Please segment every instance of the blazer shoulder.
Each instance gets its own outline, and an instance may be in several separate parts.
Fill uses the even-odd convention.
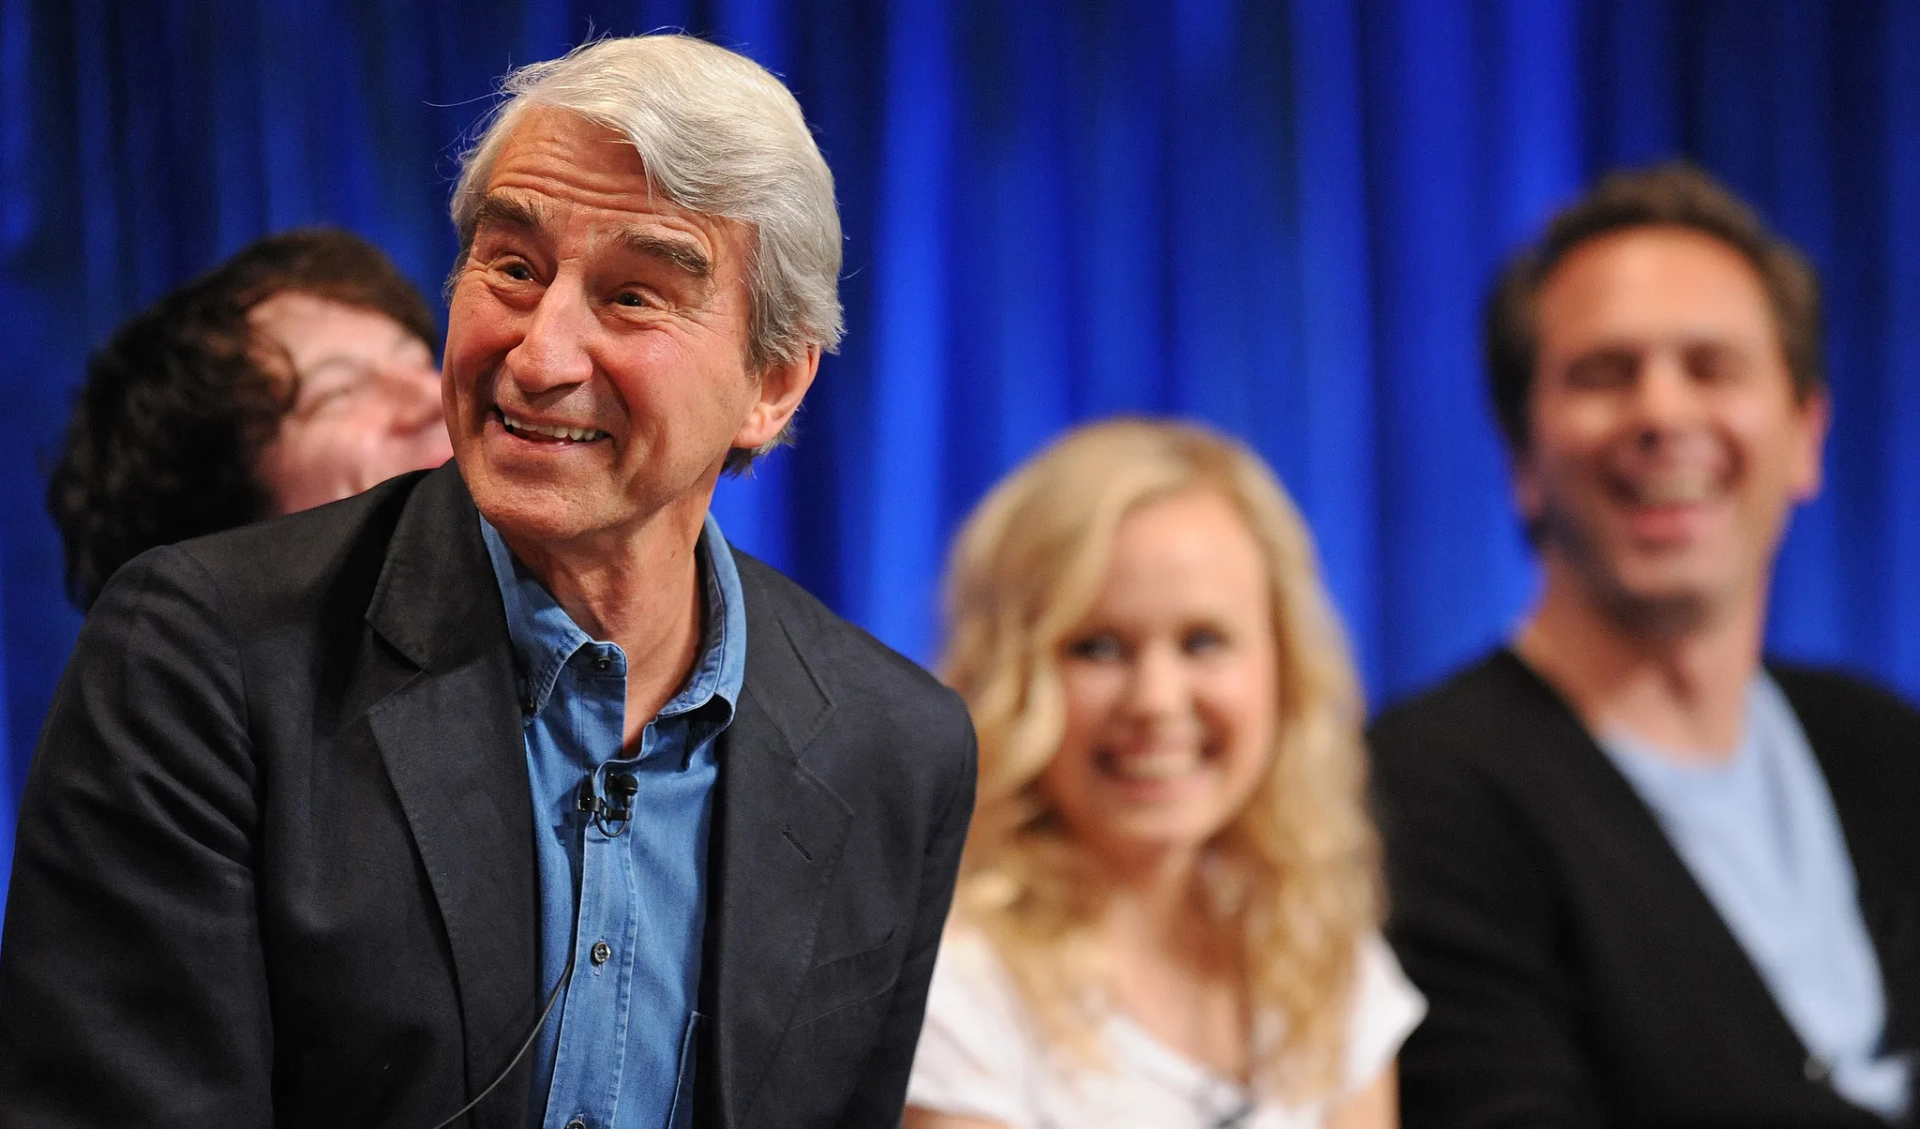
[[[867,701],[886,710],[940,723],[970,725],[965,707],[958,695],[924,668],[834,612],[795,581],[743,551],[732,550],[743,586],[752,586],[777,615],[779,626],[831,698]],[[749,622],[749,634],[774,626]]]
[[[353,497],[304,511],[182,542],[173,549],[200,570],[221,594],[223,607],[239,621],[270,622],[291,615],[304,618],[322,605],[337,607],[343,585],[361,594],[363,604],[370,599],[399,519],[426,471],[393,479]]]
[[[1768,670],[1788,701],[1840,807],[1843,821],[1871,810],[1894,816],[1904,825],[1920,810],[1920,710],[1891,690],[1859,676],[1838,670],[1769,662]]]
[[[1767,669],[1804,723],[1808,715],[1844,720],[1852,727],[1872,727],[1911,743],[1920,741],[1920,708],[1887,686],[1853,672],[1837,668],[1769,660]]]
[[[1376,759],[1396,759],[1418,751],[1423,758],[1439,750],[1458,756],[1486,747],[1520,718],[1552,709],[1557,699],[1512,653],[1502,647],[1452,674],[1439,684],[1393,704],[1378,715],[1368,728],[1368,744]]]

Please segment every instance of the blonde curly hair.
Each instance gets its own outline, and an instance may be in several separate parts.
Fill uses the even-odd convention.
[[[1059,659],[1099,595],[1117,528],[1128,514],[1156,500],[1197,490],[1213,491],[1233,506],[1260,547],[1270,584],[1278,679],[1276,745],[1268,770],[1243,809],[1209,846],[1206,872],[1221,943],[1238,948],[1251,1011],[1276,1033],[1253,1046],[1255,1083],[1298,1101],[1320,1096],[1336,1085],[1359,944],[1382,919],[1379,849],[1365,804],[1364,708],[1342,630],[1323,588],[1310,534],[1276,479],[1256,455],[1228,437],[1195,425],[1125,418],[1070,431],[998,484],[969,517],[952,550],[946,594],[947,639],[941,674],[968,702],[979,739],[979,792],[953,912],[990,939],[1050,1042],[1085,1054],[1099,1027],[1102,965],[1090,931],[1106,897],[1100,865],[1069,833],[1043,794],[1039,780],[1058,748],[1067,721]]]

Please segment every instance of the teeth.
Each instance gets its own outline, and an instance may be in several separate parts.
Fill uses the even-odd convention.
[[[1201,759],[1195,750],[1168,750],[1125,754],[1110,754],[1104,758],[1105,766],[1112,775],[1124,778],[1147,780],[1169,780],[1188,774],[1198,769]]]
[[[1701,471],[1671,473],[1645,479],[1637,485],[1636,493],[1642,502],[1655,505],[1691,504],[1704,501],[1710,496],[1713,485],[1711,475]]]
[[[544,425],[522,420],[502,412],[502,420],[508,428],[515,431],[580,442],[589,441],[605,437],[608,433],[595,429],[570,428],[561,426]]]

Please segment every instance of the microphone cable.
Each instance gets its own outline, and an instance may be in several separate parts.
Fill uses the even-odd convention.
[[[470,1112],[507,1078],[518,1065],[533,1045],[570,980],[577,955],[577,939],[570,949],[568,961],[558,981],[528,1033],[511,1059],[477,1095],[449,1116],[431,1128],[445,1129]]]
[[[594,823],[610,838],[617,837],[631,825],[632,799],[638,790],[638,781],[631,775],[625,772],[609,774],[609,789],[616,798],[610,803],[600,800],[594,795],[592,774],[582,781],[578,810],[589,813]],[[579,942],[576,908],[575,935],[570,946],[568,961],[538,1016],[512,1058],[474,1098],[431,1129],[445,1129],[470,1112],[507,1078],[530,1050],[569,982],[577,960]],[[616,829],[609,830],[608,821],[620,824]]]
[[[432,1129],[446,1129],[475,1108],[511,1074],[532,1047],[563,992],[569,983],[577,959],[578,941],[577,935],[569,951],[569,958],[557,983],[549,995],[539,1015],[512,1058],[477,1095],[449,1116],[432,1127]]]

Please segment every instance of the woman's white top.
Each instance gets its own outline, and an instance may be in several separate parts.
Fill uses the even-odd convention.
[[[999,1123],[1010,1129],[1302,1129],[1321,1125],[1326,1115],[1368,1087],[1392,1063],[1401,1044],[1426,1013],[1425,1001],[1406,979],[1388,948],[1377,935],[1369,935],[1361,945],[1352,1011],[1347,1022],[1339,1091],[1307,1104],[1286,1104],[1271,1096],[1259,1096],[1165,1046],[1123,1015],[1113,1015],[1102,1032],[1102,1062],[1086,1063],[1064,1051],[1048,1048],[990,942],[976,930],[954,927],[947,933],[933,974],[923,1030],[909,1084],[907,1104],[936,1112]]]

